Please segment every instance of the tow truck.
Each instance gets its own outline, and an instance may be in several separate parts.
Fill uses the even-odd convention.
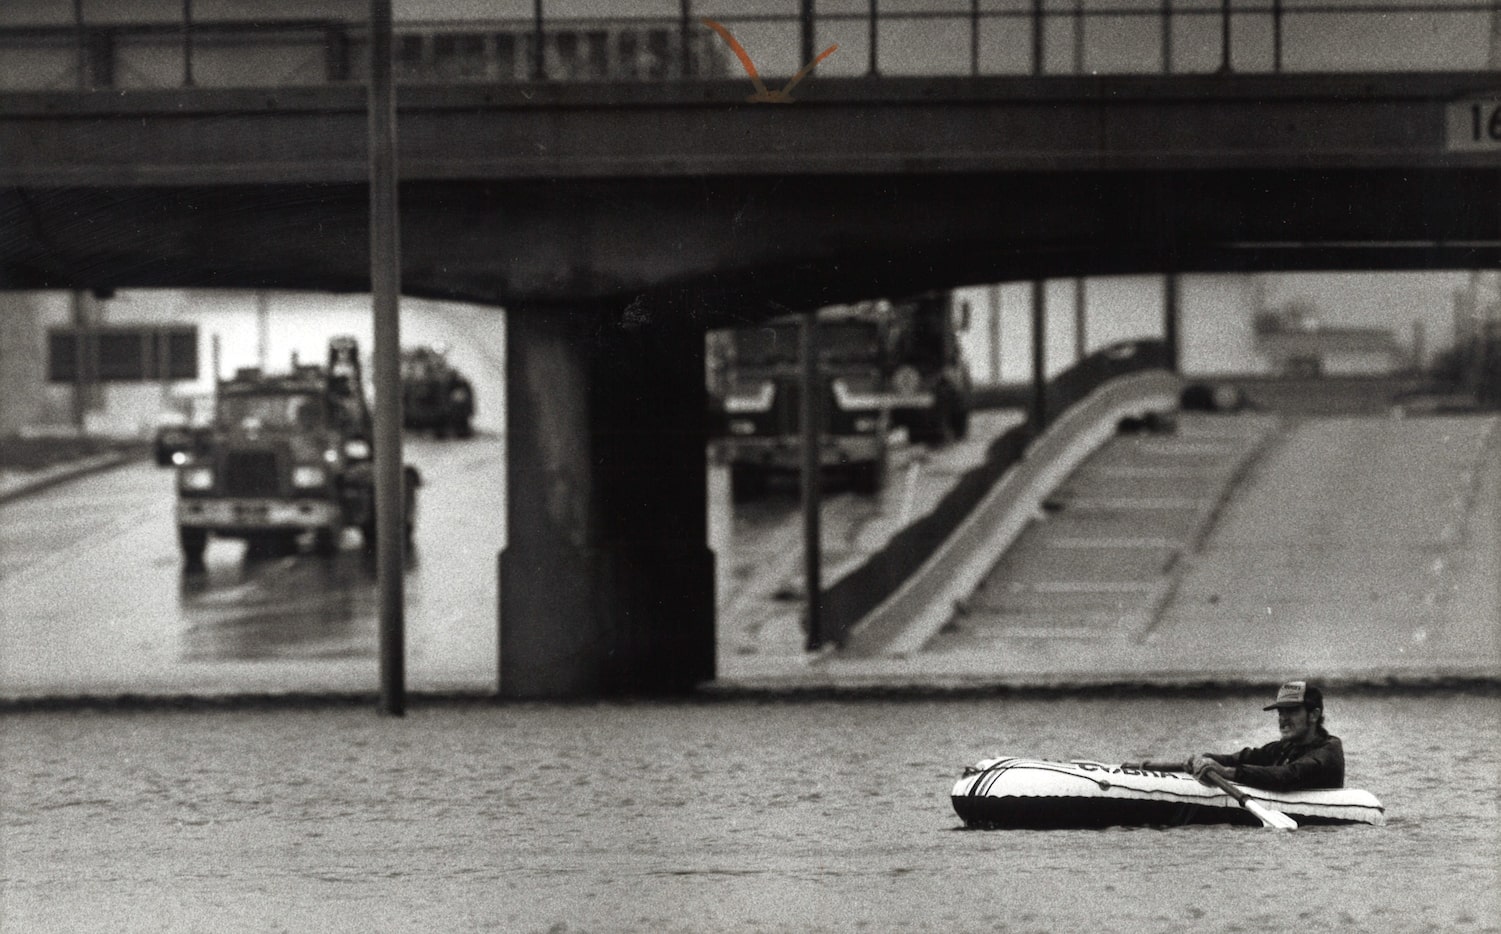
[[[314,551],[327,556],[337,552],[344,529],[359,528],[367,549],[375,544],[375,503],[372,418],[364,391],[358,344],[351,336],[331,340],[325,365],[299,365],[294,358],[290,372],[272,374],[246,367],[216,385],[214,418],[201,442],[178,468],[176,514],[181,551],[188,569],[201,569],[209,536],[244,539],[250,552],[291,552],[302,534],[312,533]],[[410,540],[415,520],[418,471],[408,464],[403,470],[406,523],[405,532]]]

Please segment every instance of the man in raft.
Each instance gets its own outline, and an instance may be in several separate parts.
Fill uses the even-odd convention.
[[[1210,772],[1218,773],[1230,781],[1263,789],[1285,791],[1320,788],[1338,788],[1344,786],[1344,758],[1341,740],[1327,732],[1324,726],[1322,692],[1305,681],[1291,681],[1282,685],[1273,703],[1263,710],[1276,710],[1281,739],[1258,748],[1246,748],[1234,754],[1206,753],[1190,757],[1186,769],[1202,782]]]

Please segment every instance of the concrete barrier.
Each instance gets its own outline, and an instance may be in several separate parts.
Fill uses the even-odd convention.
[[[904,656],[920,650],[952,617],[956,603],[971,594],[1041,506],[1043,499],[1072,473],[1074,469],[1116,433],[1121,419],[1177,410],[1182,378],[1166,370],[1147,370],[1110,380],[1063,413],[986,495],[981,502],[905,583],[872,610],[851,632],[840,654],[848,656]]]

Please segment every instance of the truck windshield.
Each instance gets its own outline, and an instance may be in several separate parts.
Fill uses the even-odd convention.
[[[253,427],[279,429],[312,428],[322,424],[322,413],[319,397],[312,394],[251,393],[223,395],[219,402],[219,422],[236,427]]]
[[[735,358],[740,365],[763,365],[778,363],[794,363],[800,360],[800,326],[795,324],[779,324],[739,330],[734,333]],[[881,352],[880,332],[873,323],[858,321],[819,322],[818,333],[821,360],[830,361],[874,360]]]

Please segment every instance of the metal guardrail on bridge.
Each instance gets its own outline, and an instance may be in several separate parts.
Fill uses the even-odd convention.
[[[837,43],[840,52],[819,63],[819,73],[841,76],[1262,73],[1330,71],[1470,71],[1501,66],[1501,0],[942,0],[933,0],[933,10],[893,9],[891,0],[844,0],[839,11],[816,12],[812,0],[785,0],[784,12],[751,14],[683,1],[660,0],[672,15],[596,18],[548,17],[544,0],[536,0],[531,18],[407,20],[396,24],[395,64],[398,80],[409,82],[670,81],[741,77],[735,54],[703,20],[714,20],[732,33],[763,74],[789,75],[814,59],[813,50]],[[320,18],[245,21],[194,17],[194,0],[185,0],[177,21],[99,22],[59,14],[46,23],[0,13],[0,90],[299,85],[362,80],[368,49],[368,26],[358,19]]]

